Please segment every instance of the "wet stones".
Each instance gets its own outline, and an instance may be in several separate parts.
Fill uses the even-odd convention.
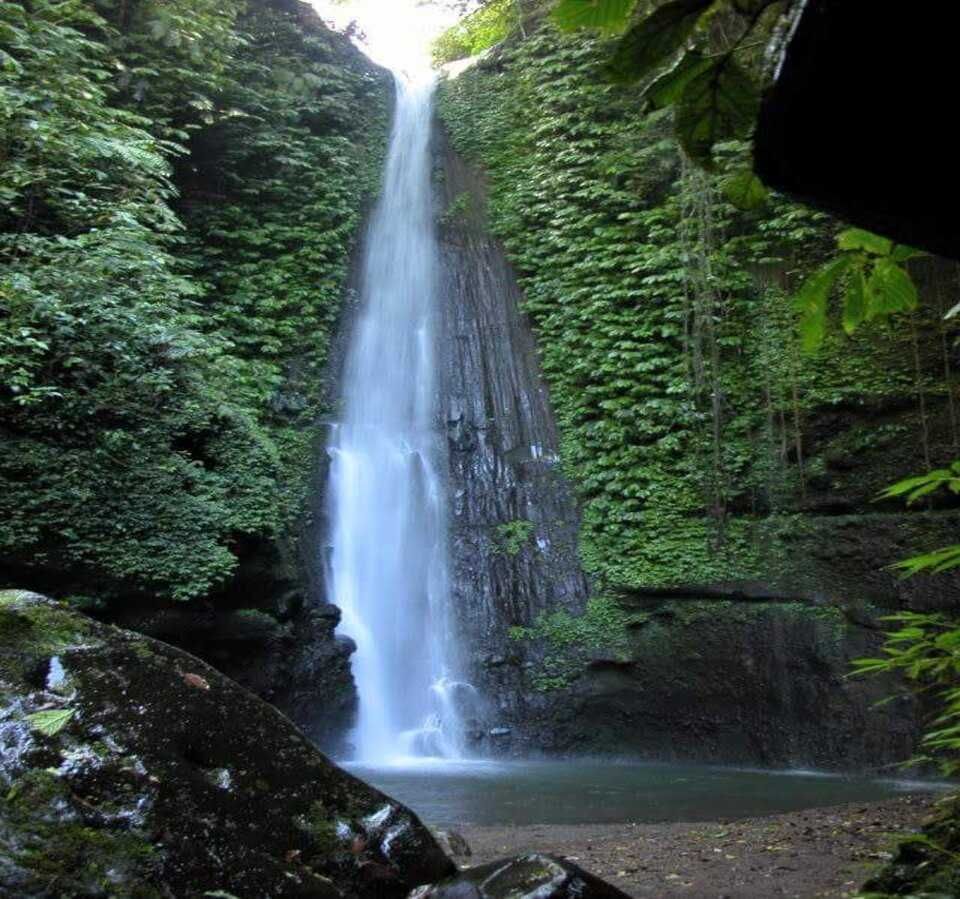
[[[628,899],[626,894],[568,861],[549,855],[535,853],[497,861],[463,871],[457,876],[436,885],[422,887],[412,892],[409,899]]]

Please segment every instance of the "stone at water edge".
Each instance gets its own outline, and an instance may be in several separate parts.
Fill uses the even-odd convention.
[[[304,899],[399,899],[417,885],[437,881],[457,870],[412,812],[338,768],[312,746],[283,715],[195,657],[154,640],[93,621],[49,599],[22,591],[0,591],[0,895],[24,897],[84,896],[117,899],[166,899],[228,893],[246,899],[277,896]]]
[[[411,892],[409,899],[630,899],[625,893],[566,860],[550,855],[534,853],[501,860],[462,871],[459,875],[434,885],[420,887]]]
[[[441,847],[447,855],[456,858],[466,858],[472,856],[472,851],[467,841],[463,835],[456,830],[448,829],[439,829],[431,827],[431,832]]]

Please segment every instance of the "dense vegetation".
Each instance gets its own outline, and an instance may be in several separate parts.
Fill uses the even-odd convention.
[[[311,472],[312,425],[323,408],[322,374],[365,198],[376,184],[385,137],[389,82],[341,37],[327,30],[309,8],[292,0],[36,2],[0,4],[0,200],[0,418],[0,572],[7,581],[73,595],[114,599],[138,594],[189,600],[224,586],[251,544],[283,542],[302,506]]]
[[[568,38],[546,25],[524,40],[517,32],[491,58],[443,86],[440,109],[459,149],[485,167],[490,179],[489,217],[521,274],[564,439],[564,460],[585,501],[582,554],[589,569],[608,585],[628,587],[754,579],[789,561],[785,541],[810,525],[797,516],[830,502],[824,495],[841,493],[846,511],[868,511],[871,497],[901,474],[947,460],[956,439],[952,422],[951,365],[936,301],[903,328],[871,323],[851,337],[831,332],[818,355],[806,355],[794,333],[789,297],[817,265],[832,255],[836,228],[825,216],[775,197],[759,209],[744,212],[727,197],[728,177],[745,165],[746,145],[731,141],[718,145],[719,170],[714,175],[688,164],[673,138],[669,110],[637,115],[634,89],[615,86],[602,76],[610,45],[602,39]],[[934,261],[914,268],[932,291],[944,287],[952,272]]]
[[[438,65],[476,55],[492,46],[507,36],[518,25],[518,12],[521,8],[517,0],[493,0],[482,5],[438,37],[433,48],[433,60]]]

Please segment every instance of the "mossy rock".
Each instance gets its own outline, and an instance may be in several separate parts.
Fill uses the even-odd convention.
[[[960,796],[954,796],[940,803],[930,822],[926,823],[920,833],[901,842],[896,855],[880,874],[865,885],[863,894],[873,897],[902,896],[939,898],[960,896]]]
[[[446,877],[456,869],[412,812],[333,765],[281,714],[193,656],[149,638],[97,623],[47,598],[22,591],[2,591],[0,601],[0,895],[32,896],[189,897],[228,893],[240,897],[400,897],[416,886]]]

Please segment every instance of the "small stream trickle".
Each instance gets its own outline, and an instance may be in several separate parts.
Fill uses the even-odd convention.
[[[360,314],[353,333],[342,382],[343,411],[328,448],[331,459],[329,494],[332,550],[329,572],[330,598],[343,612],[340,630],[358,644],[352,665],[359,695],[359,712],[353,739],[357,759],[382,762],[408,755],[459,758],[464,752],[462,705],[470,700],[473,688],[463,680],[450,608],[447,479],[448,456],[440,406],[438,344],[440,330],[438,255],[431,187],[430,131],[433,88],[430,83],[412,84],[398,79],[396,111],[381,199],[370,225],[363,261]]]

